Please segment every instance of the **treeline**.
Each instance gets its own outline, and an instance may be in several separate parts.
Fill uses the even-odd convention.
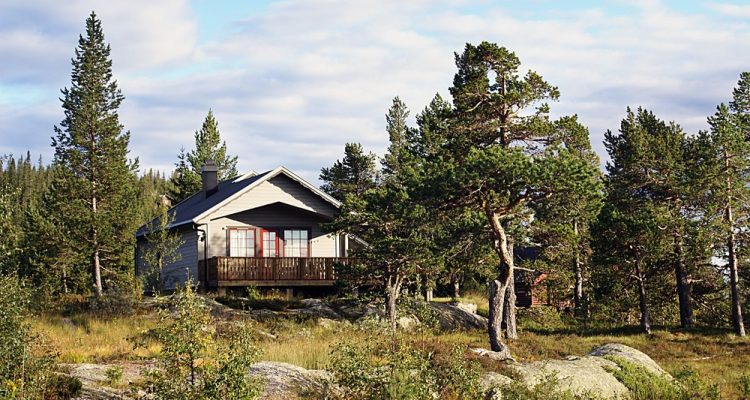
[[[380,160],[356,143],[346,144],[343,158],[320,172],[324,190],[343,202],[342,213],[328,228],[353,235],[367,243],[353,252],[360,263],[345,272],[351,284],[381,281],[394,327],[397,299],[404,288],[429,291],[438,284],[457,295],[461,281],[469,276],[488,284],[490,310],[488,335],[493,350],[510,354],[503,338],[516,339],[514,278],[533,280],[546,273],[543,283],[553,305],[567,309],[582,323],[630,324],[639,321],[644,332],[650,332],[651,324],[719,327],[731,324],[738,335],[744,335],[742,309],[747,307],[747,248],[750,178],[750,74],[743,73],[728,105],[721,104],[708,120],[710,130],[688,134],[675,122],[665,122],[646,109],[627,110],[618,131],[605,134],[605,145],[610,157],[604,174],[589,141],[589,132],[574,115],[553,119],[549,117],[550,103],[557,100],[560,92],[534,71],[521,72],[521,62],[512,51],[486,41],[477,46],[469,44],[455,57],[457,69],[451,88],[452,102],[437,95],[416,117],[416,126],[408,126],[408,107],[396,96],[386,118],[390,147]]]
[[[54,129],[52,140],[54,158],[47,164],[40,158],[32,160],[30,152],[20,159],[8,154],[0,158],[0,274],[16,275],[35,288],[36,301],[41,308],[56,302],[66,293],[85,299],[93,295],[96,303],[137,300],[143,285],[134,275],[134,233],[138,227],[162,214],[171,203],[179,202],[200,189],[200,167],[204,159],[212,158],[220,164],[222,177],[235,176],[237,158],[227,154],[225,143],[221,140],[217,122],[210,110],[201,129],[195,132],[195,148],[188,152],[182,149],[177,157],[176,170],[168,176],[163,172],[151,170],[140,172],[138,158],[131,157],[129,150],[130,134],[119,121],[118,110],[124,98],[112,73],[109,45],[105,41],[101,23],[93,12],[86,21],[85,33],[80,37],[72,63],[71,85],[61,90],[62,120]]]

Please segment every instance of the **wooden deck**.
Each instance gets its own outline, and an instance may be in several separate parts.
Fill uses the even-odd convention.
[[[207,282],[208,288],[215,288],[237,286],[271,286],[288,287],[311,286],[333,286],[336,280],[335,264],[348,264],[349,258],[325,257],[222,257],[208,258],[206,268],[203,260],[199,260],[199,281]],[[207,280],[203,279],[207,272]]]

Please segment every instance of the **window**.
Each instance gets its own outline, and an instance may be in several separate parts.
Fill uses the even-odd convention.
[[[261,232],[262,248],[262,257],[278,257],[277,238],[277,233],[274,231],[265,231],[265,230]]]
[[[255,230],[248,228],[230,228],[229,233],[229,257],[255,257]]]
[[[308,230],[290,229],[286,229],[284,232],[284,255],[287,257],[308,257]]]

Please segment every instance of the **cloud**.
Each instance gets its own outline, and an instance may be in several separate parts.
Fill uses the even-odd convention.
[[[705,128],[705,118],[720,101],[727,101],[739,73],[750,64],[750,23],[735,17],[746,11],[746,7],[714,3],[709,14],[676,9],[656,1],[572,5],[541,1],[520,5],[516,2],[390,1],[288,0],[233,16],[224,34],[200,37],[202,18],[184,1],[125,3],[74,2],[70,5],[49,0],[31,7],[18,0],[0,6],[0,55],[7,63],[0,65],[0,88],[36,85],[33,96],[22,105],[12,105],[2,99],[18,99],[19,94],[0,97],[0,153],[42,148],[62,114],[55,100],[59,88],[69,84],[69,60],[88,11],[95,6],[112,48],[115,74],[126,97],[120,118],[132,133],[131,148],[143,166],[170,170],[181,145],[188,148],[208,109],[213,108],[230,151],[240,156],[240,169],[264,170],[283,164],[300,172],[304,177],[315,181],[319,170],[341,156],[344,142],[356,141],[381,154],[387,146],[384,115],[393,97],[399,95],[411,107],[412,119],[438,91],[446,98],[454,73],[453,52],[461,52],[466,42],[494,41],[516,52],[526,68],[533,68],[562,90],[561,101],[552,105],[554,115],[577,114],[590,129],[595,147],[603,154],[603,131],[617,128],[627,106],[643,105],[664,119],[675,120],[690,132]],[[6,136],[33,129],[23,138]],[[40,93],[50,93],[50,99],[39,100]]]

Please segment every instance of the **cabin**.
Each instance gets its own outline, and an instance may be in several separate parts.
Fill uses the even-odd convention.
[[[204,290],[224,291],[228,288],[249,286],[285,288],[289,295],[295,288],[310,287],[333,287],[336,280],[335,264],[347,263],[350,243],[348,236],[323,232],[321,225],[334,219],[341,205],[338,201],[283,166],[258,174],[252,172],[221,182],[217,178],[217,168],[213,161],[207,160],[202,169],[202,190],[169,209],[170,223],[168,228],[178,233],[182,240],[179,259],[164,266],[161,275],[162,288],[171,290],[190,281]],[[156,220],[141,227],[136,234],[136,273],[141,275],[147,268],[143,255],[149,245],[147,238],[149,227],[155,225]]]

